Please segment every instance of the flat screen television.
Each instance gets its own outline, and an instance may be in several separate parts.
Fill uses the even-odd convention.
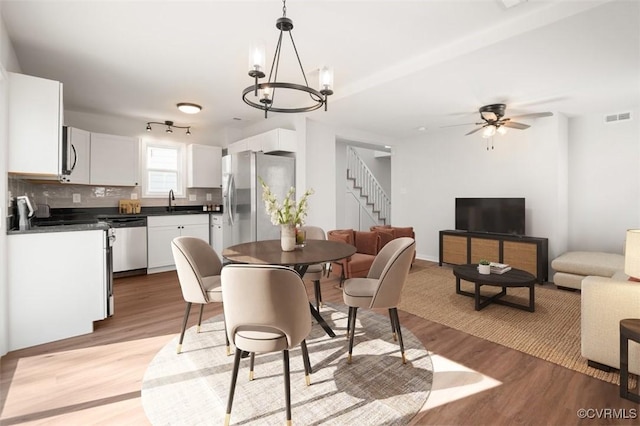
[[[525,198],[456,198],[455,213],[455,226],[456,230],[462,230],[472,232],[480,232],[519,235],[525,235]]]

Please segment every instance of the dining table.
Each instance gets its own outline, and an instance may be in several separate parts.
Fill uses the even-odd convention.
[[[292,267],[302,279],[309,265],[325,263],[342,259],[351,256],[356,253],[356,247],[347,243],[325,240],[306,240],[304,246],[300,246],[291,251],[282,251],[280,240],[264,240],[262,241],[247,242],[227,247],[222,252],[223,258],[230,263],[276,265]],[[330,337],[335,337],[335,333],[321,315],[319,311],[309,302],[311,314]]]

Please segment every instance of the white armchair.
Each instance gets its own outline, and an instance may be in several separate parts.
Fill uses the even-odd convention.
[[[610,278],[595,276],[589,276],[582,280],[581,299],[581,350],[582,356],[589,359],[591,366],[593,362],[618,369],[620,365],[619,321],[626,318],[640,318],[640,282],[630,282],[624,272],[619,272]],[[629,372],[640,375],[640,344],[629,341]]]

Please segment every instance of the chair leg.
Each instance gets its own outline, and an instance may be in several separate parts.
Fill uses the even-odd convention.
[[[349,309],[352,309],[352,313],[350,317],[350,323],[349,341],[349,345],[347,363],[349,364],[351,363],[353,346],[355,331],[355,324],[357,312],[357,307],[352,307]]]
[[[223,331],[225,335],[226,348],[226,352],[227,356],[229,356],[231,352],[230,351],[230,344],[226,328],[226,319],[224,319],[223,318],[224,330]],[[223,313],[223,317],[224,318],[224,311]]]
[[[320,281],[315,279],[314,284],[314,290],[316,303],[316,307],[319,313],[320,310],[321,298]]]
[[[401,332],[401,328],[398,315],[397,308],[391,308],[390,311],[392,311],[395,322],[395,327],[397,334],[400,347],[401,355],[403,364],[406,364],[406,359],[404,349],[403,341]]]
[[[254,378],[254,370],[255,356],[255,352],[251,352],[250,355],[250,364],[249,379],[251,382]]]
[[[204,304],[200,304],[199,316],[197,326],[197,333],[200,333],[202,318],[203,314]]]
[[[351,323],[351,317],[353,312],[353,307],[349,307],[348,314],[347,325],[346,332],[346,336],[345,336],[347,340],[349,339]]]
[[[239,367],[242,351],[238,349],[235,352],[234,362],[229,392],[225,420],[225,426],[228,426],[230,422],[230,417],[237,378]]]
[[[286,424],[291,426],[291,408],[290,385],[290,376],[289,355],[289,351],[284,349],[283,354],[284,380],[285,399],[286,407]]]
[[[391,325],[393,337],[394,342],[395,341],[397,341],[397,339],[395,323],[392,311],[393,310],[389,309],[389,314]]]
[[[305,373],[305,377],[306,385],[310,387],[310,379],[311,369],[306,341],[302,340],[300,344],[303,357],[303,361]]]
[[[177,353],[180,354],[181,350],[187,323],[192,303],[191,302],[187,302],[186,307],[185,315],[184,315],[181,333],[179,340],[179,342],[177,348]]]

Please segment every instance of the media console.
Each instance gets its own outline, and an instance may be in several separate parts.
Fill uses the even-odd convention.
[[[486,259],[493,262],[506,263],[515,268],[526,271],[534,275],[539,283],[548,282],[548,238],[542,238],[501,234],[481,233],[451,230],[441,230],[439,234],[439,266],[444,263],[456,265],[477,263],[481,259]]]

